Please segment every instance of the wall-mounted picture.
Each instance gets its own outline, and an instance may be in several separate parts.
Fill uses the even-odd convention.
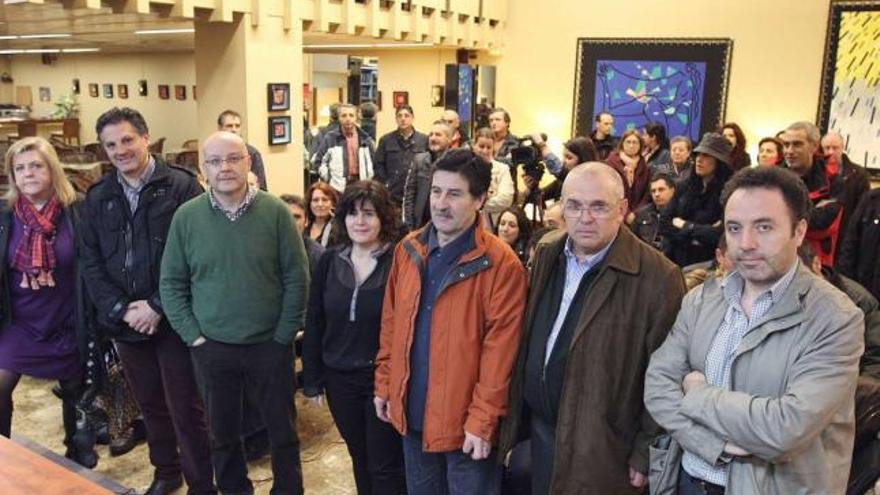
[[[122,99],[127,99],[129,95],[128,92],[128,88],[127,84],[118,84],[117,87],[117,93],[119,98]]]
[[[72,86],[71,86],[73,94],[79,95],[80,93],[80,79],[76,78],[72,80]]]
[[[877,98],[877,83],[880,78],[880,64],[876,63],[877,51],[877,37],[880,32],[880,1],[831,1],[817,123],[823,131],[836,131],[842,136],[846,146],[845,152],[856,163],[862,164],[875,174],[880,173],[880,149],[876,144],[880,126],[880,119],[876,118],[880,104]]]
[[[186,86],[184,85],[175,85],[175,99],[180,100],[186,100]]]
[[[146,80],[143,79],[138,81],[138,95],[144,97],[148,95],[148,85]]]
[[[160,99],[165,100],[169,99],[170,95],[170,92],[169,85],[158,85],[158,94]]]
[[[403,105],[409,105],[408,98],[408,91],[393,91],[393,107],[396,109]]]
[[[196,85],[193,85],[192,88],[192,99],[196,101],[197,97]]]
[[[445,104],[444,86],[440,85],[433,85],[431,88],[431,107],[443,107]]]
[[[88,87],[89,89],[89,93],[90,97],[92,97],[97,98],[99,95],[99,91],[98,84],[96,83],[89,83]]]
[[[113,85],[109,83],[104,83],[102,86],[103,90],[103,94],[104,98],[111,99],[113,98]]]
[[[289,83],[269,83],[267,86],[267,93],[268,111],[280,111],[289,110],[290,106],[290,87]]]
[[[685,135],[696,143],[704,133],[716,129],[722,124],[726,105],[728,78],[733,42],[729,39],[606,39],[580,38],[578,44],[573,125],[573,135],[589,135],[595,115],[600,112],[612,113],[615,121],[615,134],[619,135],[629,129],[641,129],[650,122],[655,121],[665,125],[668,136]]]
[[[49,87],[39,87],[39,101],[43,102],[47,102],[51,101],[51,92]]]
[[[274,145],[289,144],[291,141],[291,118],[288,116],[281,116],[279,117],[269,117],[268,122],[269,145]]]

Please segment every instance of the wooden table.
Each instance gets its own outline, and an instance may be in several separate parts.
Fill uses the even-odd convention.
[[[51,460],[36,453],[22,445],[5,437],[0,436],[0,492],[4,495],[32,495],[36,494],[59,495],[114,495],[114,491],[103,487]]]
[[[9,118],[4,118],[0,120],[0,129],[3,129],[1,134],[7,135],[11,133],[16,133],[21,136],[37,135],[48,139],[53,130],[57,131],[59,127],[63,127],[64,118],[47,118],[31,119]]]

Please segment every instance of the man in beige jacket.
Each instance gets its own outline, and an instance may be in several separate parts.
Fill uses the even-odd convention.
[[[711,278],[686,296],[675,324],[666,341],[652,356],[645,381],[645,404],[653,417],[670,434],[652,447],[650,481],[652,493],[707,494],[841,494],[845,492],[853,445],[854,423],[854,395],[864,334],[862,314],[845,295],[798,263],[797,249],[806,235],[810,200],[803,182],[791,172],[774,166],[742,170],[729,181],[722,194],[725,235],[735,270],[723,279]]]

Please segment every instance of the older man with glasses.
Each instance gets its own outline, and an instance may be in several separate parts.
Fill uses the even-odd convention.
[[[659,431],[644,408],[642,393],[645,370],[652,351],[661,344],[673,322],[685,289],[680,270],[656,250],[643,243],[623,224],[628,207],[621,176],[607,164],[592,162],[573,167],[563,183],[561,203],[566,227],[546,236],[537,246],[530,284],[531,290],[513,379],[507,419],[503,423],[499,451],[504,456],[523,435],[531,439],[532,494],[638,494],[646,483],[649,442]]]
[[[308,284],[308,263],[301,235],[294,225],[284,202],[247,184],[250,161],[243,139],[229,132],[216,132],[204,144],[204,170],[211,189],[180,208],[172,221],[163,259],[160,282],[161,295],[170,324],[191,349],[192,359],[208,414],[217,485],[222,493],[253,493],[241,441],[242,400],[245,389],[254,394],[270,437],[273,477],[272,493],[298,494],[303,492],[298,438],[292,422],[296,415],[293,401],[292,340],[295,332],[303,327]]]

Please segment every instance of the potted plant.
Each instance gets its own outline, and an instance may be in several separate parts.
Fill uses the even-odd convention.
[[[55,109],[52,115],[55,118],[74,118],[78,117],[79,105],[76,94],[69,93],[62,96],[54,103]]]

